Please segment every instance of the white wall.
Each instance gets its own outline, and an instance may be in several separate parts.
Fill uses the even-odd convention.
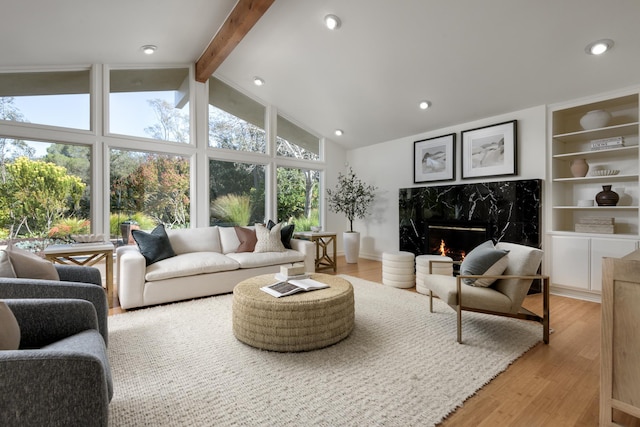
[[[475,121],[353,150],[347,152],[347,161],[361,180],[379,187],[371,215],[368,219],[354,222],[354,229],[361,232],[361,257],[380,260],[383,251],[395,251],[399,249],[399,189],[403,188],[479,182],[545,178],[546,140],[546,106],[543,105],[527,109]],[[517,148],[518,174],[514,176],[507,176],[484,179],[469,179],[461,180],[461,165],[460,156],[461,150],[460,131],[467,130],[503,122],[517,119]],[[441,181],[430,184],[413,184],[413,149],[415,141],[447,134],[456,132],[456,181]],[[347,227],[339,228],[330,228],[341,233]]]

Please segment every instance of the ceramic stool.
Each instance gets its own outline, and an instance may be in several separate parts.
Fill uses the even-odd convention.
[[[434,255],[420,255],[415,258],[416,266],[416,291],[422,294],[429,294],[429,288],[424,284],[430,274],[435,274],[451,276],[453,273],[453,263],[444,263],[434,262],[437,261],[452,261],[452,258],[446,256]],[[434,261],[431,266],[431,273],[429,269],[430,261]]]
[[[399,288],[410,288],[414,286],[415,282],[415,277],[414,273],[415,267],[414,261],[416,256],[411,252],[400,251],[396,252],[384,252],[382,255],[382,284]]]

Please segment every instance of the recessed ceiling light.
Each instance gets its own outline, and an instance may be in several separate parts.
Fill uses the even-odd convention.
[[[257,77],[254,77],[253,81],[256,86],[261,86],[265,84],[265,82],[262,78],[255,76]]]
[[[336,129],[334,132],[335,135],[338,136],[342,136],[344,134],[343,130],[340,129]]]
[[[424,110],[428,109],[431,105],[431,103],[430,102],[425,100],[426,101],[421,101],[419,104],[419,108]]]
[[[609,39],[603,39],[593,42],[586,46],[585,51],[587,54],[596,55],[600,55],[604,53],[612,48],[614,44],[613,40]]]
[[[153,45],[145,45],[141,47],[141,49],[146,55],[150,55],[154,53],[157,49],[157,46]]]
[[[340,18],[335,15],[331,14],[324,16],[324,22],[328,29],[333,30],[340,28],[341,24],[341,22]]]

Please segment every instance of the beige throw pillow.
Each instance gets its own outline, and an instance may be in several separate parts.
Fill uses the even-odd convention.
[[[6,250],[0,250],[0,277],[11,278],[15,278],[16,275],[10,260],[9,255]]]
[[[256,223],[255,228],[257,240],[254,251],[255,253],[264,252],[285,252],[286,250],[281,239],[281,233],[282,223],[278,224],[272,227],[270,230],[262,224]]]
[[[19,348],[20,338],[20,329],[15,317],[4,301],[0,301],[0,350],[16,350]]]
[[[7,250],[9,258],[15,272],[16,277],[21,278],[27,278],[59,281],[60,279],[57,271],[51,262],[42,258],[31,252],[12,246]]]

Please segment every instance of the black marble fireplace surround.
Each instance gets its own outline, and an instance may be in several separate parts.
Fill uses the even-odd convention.
[[[490,239],[521,244],[541,248],[541,196],[542,180],[517,180],[509,181],[439,186],[406,188],[399,191],[400,250],[411,252],[416,255],[439,254],[441,233],[446,237],[446,247],[451,252],[447,254],[455,259],[461,259],[457,254],[469,251],[478,244]],[[471,234],[466,236],[466,227]],[[449,228],[453,234],[448,235]],[[428,225],[432,225],[431,232]]]

